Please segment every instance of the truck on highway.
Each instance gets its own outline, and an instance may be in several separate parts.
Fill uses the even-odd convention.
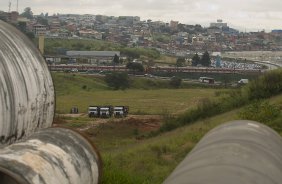
[[[114,117],[126,117],[128,115],[129,107],[127,106],[115,106],[113,110]]]

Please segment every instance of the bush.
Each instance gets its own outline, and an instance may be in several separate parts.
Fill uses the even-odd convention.
[[[126,73],[121,73],[116,72],[108,74],[105,77],[105,81],[109,87],[113,88],[115,90],[121,89],[123,90],[130,87],[130,83],[128,74]]]
[[[138,72],[144,72],[144,68],[142,64],[140,63],[132,62],[128,62],[130,63],[127,63],[126,67],[131,70]]]
[[[281,137],[282,135],[282,115],[280,114],[276,119],[272,121],[267,123],[267,125],[274,129],[275,130],[280,133]]]
[[[267,102],[255,101],[255,102],[242,109],[239,113],[239,117],[243,119],[252,120],[267,124],[275,120],[280,114],[280,110],[278,106],[272,105]]]
[[[169,118],[171,119],[168,119],[165,121],[164,122],[160,128],[160,130],[159,128],[160,132],[165,132],[173,130],[181,126],[180,122],[173,118]]]
[[[83,85],[82,88],[84,90],[88,89],[87,88],[87,85]]]
[[[211,101],[207,98],[203,98],[205,99],[202,99],[197,108],[191,110],[175,118],[171,118],[166,120],[163,124],[160,129],[161,132],[169,131],[185,125],[189,124],[198,120],[213,116],[214,115],[219,114],[226,111],[226,109],[221,108],[221,103],[217,102]]]
[[[276,70],[269,72],[268,72],[256,80],[252,81],[249,85],[246,86],[247,93],[250,100],[255,100],[259,99],[266,98],[273,96],[282,92],[282,70],[280,69],[281,70]]]
[[[169,86],[172,86],[174,88],[179,88],[181,86],[182,80],[181,78],[177,77],[172,77],[169,84],[171,85]]]

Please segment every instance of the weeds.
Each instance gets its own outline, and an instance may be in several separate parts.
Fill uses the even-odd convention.
[[[269,104],[268,102],[256,101],[251,104],[243,108],[238,114],[240,118],[245,119],[257,121],[265,124],[270,126],[278,131],[281,131],[282,127],[282,122],[274,122],[275,119],[279,116],[281,116],[279,107],[276,105]]]

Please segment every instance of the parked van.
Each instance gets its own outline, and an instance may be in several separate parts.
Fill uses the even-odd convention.
[[[238,81],[238,84],[247,84],[249,82],[248,79],[242,79]]]

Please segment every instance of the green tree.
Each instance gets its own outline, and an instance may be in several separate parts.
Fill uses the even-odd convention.
[[[26,33],[27,30],[26,29],[27,27],[26,22],[18,22],[17,27],[21,32]]]
[[[119,64],[120,60],[119,62],[119,57],[116,53],[113,58],[112,62],[114,66],[114,72],[115,70],[115,66]]]
[[[169,84],[173,87],[175,88],[179,88],[181,86],[182,80],[181,78],[177,77],[172,77]]]
[[[142,64],[141,63],[133,62],[128,62],[126,66],[127,68],[134,71],[135,72],[144,72],[144,68]]]
[[[197,53],[193,56],[192,61],[192,66],[198,66],[196,65],[200,64],[200,58],[198,54]]]
[[[116,53],[113,58],[113,63],[114,65],[118,65],[120,61],[119,57]]]
[[[33,19],[33,12],[32,12],[30,7],[26,7],[24,10],[24,12],[20,15],[27,18],[28,19]]]
[[[211,60],[208,52],[206,51],[205,51],[201,59],[200,64],[207,67],[211,65]]]
[[[109,87],[114,88],[112,89],[117,90],[122,89],[123,90],[130,87],[130,82],[129,77],[127,73],[123,73],[113,72],[114,73],[107,74],[105,77],[105,81]]]
[[[49,25],[48,22],[48,20],[43,17],[45,16],[41,16],[37,18],[37,22],[40,24],[47,26]]]
[[[185,58],[181,57],[179,57],[178,59],[177,57],[176,66],[179,67],[183,67],[185,62]]]

